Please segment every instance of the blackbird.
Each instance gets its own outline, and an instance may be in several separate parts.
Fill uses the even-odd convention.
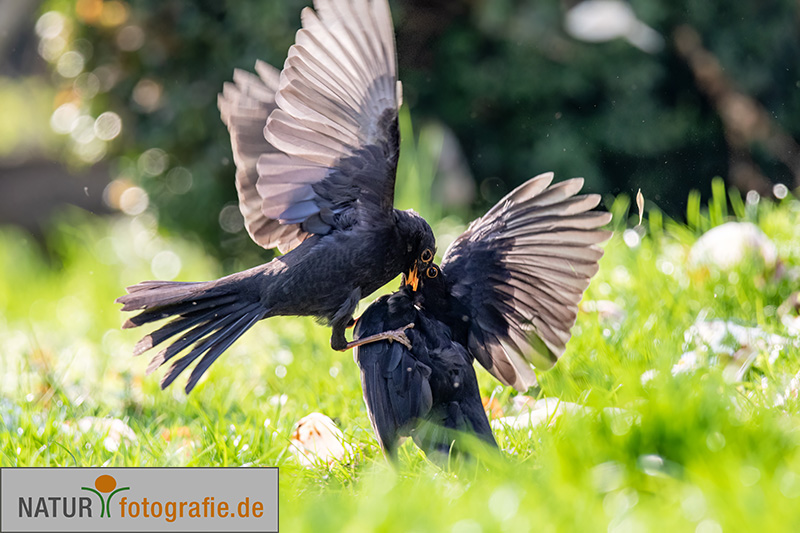
[[[549,369],[563,353],[577,315],[577,306],[604,252],[597,245],[610,237],[611,232],[598,229],[610,221],[610,213],[593,211],[601,199],[597,194],[576,196],[584,184],[580,177],[552,185],[552,172],[533,178],[511,192],[483,216],[475,221],[447,250],[440,268],[431,262],[415,283],[406,282],[399,292],[375,301],[356,323],[355,338],[411,321],[417,325],[410,333],[412,349],[396,344],[376,343],[357,347],[354,356],[361,369],[365,402],[375,432],[385,453],[393,458],[400,436],[411,436],[423,450],[447,451],[453,438],[457,450],[460,442],[450,432],[427,429],[420,435],[420,428],[432,426],[472,433],[488,443],[494,442],[482,405],[472,364],[474,357],[501,382],[523,392],[537,383],[533,367]]]
[[[210,282],[146,281],[128,288],[128,294],[116,299],[123,311],[144,310],[124,323],[124,329],[172,317],[172,321],[144,337],[134,348],[135,356],[172,338],[172,343],[155,355],[148,368],[149,373],[187,348],[189,352],[176,360],[160,383],[164,389],[189,365],[202,356],[184,388],[189,393],[205,371],[234,341],[259,320],[278,315],[315,316],[332,327],[331,347],[340,351],[353,346],[344,336],[358,302],[402,272],[413,281],[419,268],[432,261],[436,243],[430,227],[417,213],[392,208],[399,147],[398,112],[402,87],[397,79],[395,49],[391,16],[386,0],[315,0],[315,7],[302,10],[302,25],[281,72],[263,62],[256,62],[256,74],[235,70],[233,83],[226,84],[218,100],[221,115],[230,132],[240,207],[249,234],[257,244],[287,253],[266,264]],[[407,338],[401,330],[380,333],[375,339],[388,338],[407,343]]]
[[[410,349],[399,343],[378,342],[356,348],[355,359],[360,368],[364,396],[371,422],[379,443],[386,456],[394,460],[402,437],[412,437],[415,443],[429,456],[448,455],[451,449],[457,453],[462,452],[460,434],[474,434],[493,448],[497,446],[482,404],[475,371],[472,365],[473,358],[462,345],[453,341],[451,329],[422,308],[417,307],[416,296],[409,284],[390,295],[384,295],[368,307],[356,323],[355,337],[367,336],[389,329],[396,329],[410,322],[416,326],[407,332],[411,345]]]

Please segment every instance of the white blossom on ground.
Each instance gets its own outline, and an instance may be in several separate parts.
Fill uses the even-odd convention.
[[[650,369],[642,373],[640,379],[642,386],[645,386],[659,375],[658,371],[654,369]]]
[[[672,368],[671,372],[673,376],[677,376],[677,375],[691,372],[700,367],[697,351],[689,351],[682,354],[677,363]]]
[[[778,261],[777,249],[773,242],[754,224],[747,222],[727,222],[708,231],[699,238],[692,247],[689,256],[689,263],[696,267],[704,266],[727,270],[735,267],[743,261],[748,260],[759,260],[768,268],[774,268]]]
[[[138,439],[135,433],[124,421],[114,418],[101,418],[88,416],[80,419],[74,423],[66,422],[62,424],[62,430],[67,434],[77,437],[82,434],[93,432],[101,435],[105,435],[103,442],[104,446],[107,450],[112,452],[117,451],[122,443],[130,444],[137,441]]]
[[[714,363],[721,356],[729,361],[725,370],[726,378],[732,381],[741,381],[760,353],[767,354],[770,365],[774,364],[790,343],[788,338],[778,335],[768,333],[757,327],[747,327],[730,321],[718,320],[705,321],[700,319],[684,333],[687,351],[673,368],[673,375],[694,369],[705,362]],[[708,354],[704,361],[702,356]]]

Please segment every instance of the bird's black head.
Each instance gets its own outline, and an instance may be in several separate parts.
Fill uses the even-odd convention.
[[[418,214],[412,210],[397,211],[397,227],[407,244],[407,252],[405,265],[403,273],[403,285],[410,285],[414,291],[418,290],[420,280],[424,273],[433,263],[436,250],[435,237],[432,230],[426,221]]]
[[[446,277],[443,271],[435,263],[431,263],[424,271],[420,272],[420,279],[418,292],[420,296],[417,301],[427,308],[438,308],[447,304],[449,292]]]

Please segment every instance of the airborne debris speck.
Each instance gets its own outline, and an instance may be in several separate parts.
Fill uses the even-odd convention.
[[[636,201],[638,209],[639,216],[639,220],[638,225],[641,225],[643,219],[644,205],[644,198],[640,188],[636,196]]]

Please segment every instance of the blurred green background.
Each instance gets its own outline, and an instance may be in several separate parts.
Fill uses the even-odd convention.
[[[712,2],[650,0],[545,1],[498,0],[392,1],[404,98],[424,138],[420,148],[430,154],[436,177],[432,203],[465,217],[480,213],[516,185],[538,173],[553,169],[558,177],[585,176],[589,190],[613,194],[642,192],[666,213],[682,218],[689,189],[709,195],[711,178],[721,176],[732,187],[769,197],[775,184],[800,186],[800,8],[795,0]],[[145,208],[156,216],[162,228],[198,238],[231,269],[258,262],[235,208],[230,145],[216,107],[216,96],[235,68],[251,69],[257,57],[280,67],[297,28],[304,1],[31,0],[0,5],[4,29],[0,43],[0,103],[4,111],[0,146],[0,221],[18,222],[39,233],[53,207],[66,200],[96,211],[122,209],[134,215]],[[81,176],[69,182],[62,165]],[[38,184],[28,192],[24,182]]]

